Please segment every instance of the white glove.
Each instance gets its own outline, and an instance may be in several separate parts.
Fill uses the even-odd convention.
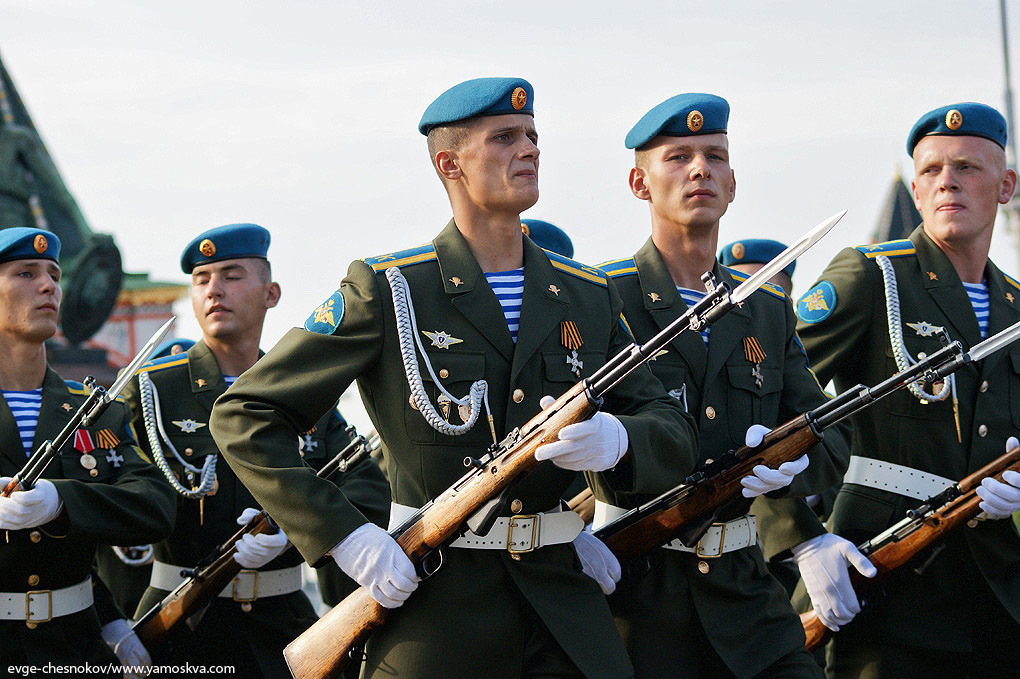
[[[393,538],[386,531],[371,523],[366,523],[356,529],[329,552],[343,572],[369,591],[372,597],[385,608],[398,608],[417,587],[420,580],[410,560]]]
[[[551,460],[556,466],[573,471],[601,471],[613,468],[626,453],[629,445],[627,432],[621,422],[614,416],[600,411],[588,420],[568,425],[560,430],[557,441],[540,446],[534,455],[537,460]],[[539,404],[544,410],[556,400],[550,396],[543,396]]]
[[[39,479],[31,491],[16,491],[6,498],[0,496],[0,530],[18,530],[36,527],[47,523],[57,517],[64,506],[54,485],[49,480]],[[11,477],[1,477],[0,488],[4,487],[11,481]]]
[[[808,466],[810,460],[806,454],[797,459],[781,464],[778,469],[774,470],[763,465],[756,465],[752,470],[752,474],[742,478],[740,483],[743,487],[742,493],[745,498],[751,498],[789,486],[792,482],[794,477]],[[745,433],[745,445],[752,448],[759,446],[771,429],[759,424],[752,424]]]
[[[257,569],[269,563],[288,548],[288,539],[283,531],[279,530],[276,534],[244,534],[240,540],[235,543],[236,552],[232,558],[245,569]],[[245,509],[235,522],[242,526],[247,525],[255,516],[259,514],[259,510],[250,507]]]
[[[974,490],[982,501],[979,506],[983,511],[986,519],[1002,519],[1009,518],[1012,514],[1020,509],[1020,473],[1008,469],[1002,476],[1004,483],[990,477],[982,480],[981,485]],[[1020,445],[1016,437],[1010,437],[1006,443],[1006,452]]]
[[[589,532],[590,524],[572,541],[582,565],[582,572],[597,581],[604,594],[608,596],[614,592],[622,574],[620,563],[616,557],[602,541]]]
[[[794,561],[798,566],[816,614],[824,626],[836,632],[840,626],[849,622],[862,609],[849,577],[848,563],[852,564],[865,577],[875,577],[878,569],[850,542],[832,533],[825,533],[793,547]]]
[[[101,637],[113,651],[119,660],[122,666],[141,666],[150,667],[152,662],[150,655],[142,643],[135,634],[127,620],[123,619],[118,619],[103,626],[101,630]],[[125,677],[131,679],[140,678],[143,674],[125,672]]]

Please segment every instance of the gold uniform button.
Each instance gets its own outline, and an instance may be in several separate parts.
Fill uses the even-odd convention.
[[[41,533],[38,531],[31,531],[29,535],[30,542],[37,543],[41,542],[42,537]]]
[[[93,468],[89,470],[89,475],[92,477],[97,477],[99,473],[98,470]]]
[[[522,389],[515,389],[512,395],[512,398],[515,403],[521,403],[524,399],[525,395]]]
[[[706,574],[709,572],[710,568],[709,564],[705,561],[701,560],[698,564],[698,569],[702,574]]]
[[[29,586],[33,587],[39,584],[40,580],[39,575],[33,574],[29,576],[27,581]]]
[[[523,505],[522,501],[518,499],[514,499],[510,506],[511,511],[515,513],[519,513],[523,510]]]
[[[987,380],[983,380],[985,381],[982,381],[979,387],[979,391],[982,393],[988,392],[987,391],[989,387],[989,384]]]
[[[241,603],[241,610],[246,613],[250,612],[252,610],[252,606],[251,602],[246,602]]]
[[[185,455],[188,456],[192,456],[194,451],[193,450],[193,449],[189,447],[190,448],[185,448]]]
[[[988,430],[987,426],[982,424],[978,428],[977,432],[979,436],[983,438],[987,435],[988,431]]]
[[[444,379],[448,377],[450,372],[446,369],[444,368],[439,371],[439,377]]]
[[[715,419],[716,415],[716,411],[713,406],[708,406],[705,410],[705,414],[708,419],[711,420]]]

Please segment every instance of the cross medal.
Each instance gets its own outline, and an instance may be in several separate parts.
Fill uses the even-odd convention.
[[[566,364],[570,366],[572,373],[580,379],[583,366],[583,361],[579,358],[577,350],[582,346],[583,342],[576,325],[573,321],[561,321],[561,342],[564,347],[570,351],[566,358]]]
[[[751,374],[755,381],[757,388],[761,389],[763,385],[763,375],[761,371],[761,362],[765,360],[766,355],[759,342],[755,337],[751,336],[743,339],[746,360],[754,365]]]

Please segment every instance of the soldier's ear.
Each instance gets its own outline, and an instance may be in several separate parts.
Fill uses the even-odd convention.
[[[266,288],[266,307],[267,309],[276,307],[281,297],[281,289],[278,283],[272,281]]]
[[[459,164],[456,152],[451,150],[442,150],[436,153],[434,161],[437,170],[442,177],[452,181],[458,179],[462,174]]]
[[[638,198],[642,200],[650,200],[651,196],[646,182],[645,171],[641,168],[635,167],[630,170],[629,179],[629,184],[633,194]]]
[[[1007,168],[1004,173],[1000,187],[1000,193],[998,198],[998,202],[1005,205],[1010,201],[1015,191],[1017,183],[1017,173],[1013,170]]]

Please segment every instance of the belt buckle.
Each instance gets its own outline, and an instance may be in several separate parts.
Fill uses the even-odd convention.
[[[258,589],[259,571],[248,569],[242,569],[232,581],[232,597],[233,601],[242,603],[255,601],[258,597]],[[238,594],[238,585],[242,578],[247,582],[251,583],[250,587],[251,595],[246,597]]]
[[[48,590],[37,590],[26,592],[25,597],[25,612],[26,616],[25,619],[26,623],[31,623],[36,624],[48,622],[52,619],[52,591]],[[32,608],[32,596],[46,595],[47,601],[47,614],[45,618],[37,618],[33,617]]]
[[[536,536],[539,523],[539,516],[536,514],[522,515],[518,514],[510,517],[507,534],[507,544],[506,548],[509,553],[514,554],[527,553],[535,550]],[[525,540],[521,540],[519,543],[514,540],[514,528],[523,528],[527,530],[525,522],[530,521],[530,536]],[[527,543],[527,547],[519,547],[525,543]]]
[[[705,559],[713,559],[721,557],[723,553],[723,546],[727,524],[725,523],[713,523],[710,527],[721,526],[721,531],[718,542],[718,550],[716,554],[706,554],[701,551],[701,543],[705,536],[702,537],[698,542],[695,548],[695,553],[697,557]]]

